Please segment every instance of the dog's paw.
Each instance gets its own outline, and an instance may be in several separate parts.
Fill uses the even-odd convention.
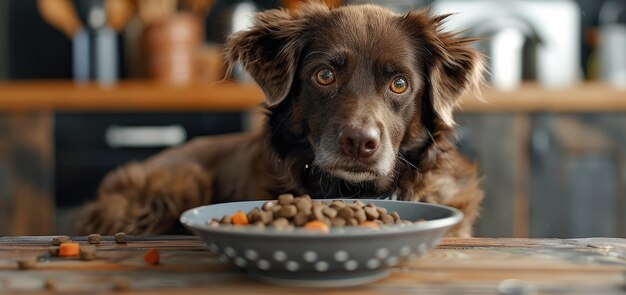
[[[210,202],[211,194],[211,174],[197,163],[183,163],[165,168],[147,169],[145,165],[138,163],[131,163],[112,172],[103,180],[99,190],[97,199],[80,209],[76,217],[79,234],[88,234],[92,233],[111,234],[122,231],[132,234],[159,234],[172,232],[179,226],[178,217],[184,210]]]

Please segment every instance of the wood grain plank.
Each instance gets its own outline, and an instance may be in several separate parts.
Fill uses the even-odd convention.
[[[621,294],[625,285],[626,257],[621,257],[626,251],[626,240],[597,238],[565,240],[555,239],[516,239],[474,238],[470,239],[445,239],[439,247],[431,251],[421,259],[396,267],[388,278],[365,286],[339,289],[322,289],[324,294],[416,294],[496,294],[504,288],[512,288],[519,291],[528,288],[538,294],[567,294],[576,292],[582,294]],[[51,258],[44,254],[51,236],[34,237],[0,237],[0,292],[41,292],[44,280],[51,279],[57,281],[57,291],[78,293],[111,292],[114,282],[121,280],[128,282],[133,293],[167,294],[280,294],[319,294],[321,289],[306,289],[267,285],[248,278],[244,273],[218,261],[215,256],[204,250],[204,244],[194,237],[184,236],[143,237],[131,236],[127,245],[116,245],[108,236],[99,247],[99,260],[85,262],[74,259]],[[146,248],[158,247],[162,254],[162,265],[154,266],[145,264],[141,258]],[[17,271],[14,260],[38,254],[40,261],[36,269],[29,271]],[[84,237],[73,237],[84,244]]]
[[[147,81],[124,81],[108,86],[86,83],[80,84],[70,81],[13,81],[0,83],[0,111],[61,110],[67,111],[110,110],[195,110],[199,109],[212,110],[249,110],[259,105],[264,100],[263,92],[254,84],[237,85],[230,83],[219,83],[211,85],[193,84],[182,86],[170,85]],[[473,96],[467,95],[462,99],[461,108],[462,112],[605,112],[626,111],[626,89],[619,89],[603,83],[582,83],[568,88],[550,89],[535,83],[525,83],[520,88],[510,91],[505,91],[489,88],[483,90],[484,101],[480,101]]]

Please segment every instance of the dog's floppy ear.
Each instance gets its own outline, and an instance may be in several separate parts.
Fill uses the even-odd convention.
[[[428,82],[430,88],[431,102],[437,115],[446,125],[451,126],[455,124],[453,117],[453,110],[457,106],[460,97],[465,91],[469,90],[478,95],[483,81],[484,68],[483,57],[479,52],[469,45],[477,39],[459,37],[456,33],[442,31],[441,27],[444,21],[449,15],[431,17],[428,10],[407,13],[403,18],[405,25],[409,30],[419,54],[423,59]]]
[[[288,94],[293,82],[300,53],[305,44],[306,38],[302,35],[308,27],[307,16],[315,9],[323,9],[318,5],[308,5],[297,11],[280,10],[276,9],[258,13],[255,17],[255,23],[250,29],[232,34],[226,42],[225,49],[226,61],[230,70],[236,62],[240,61],[245,69],[261,87],[265,93],[267,106],[272,107],[283,101]]]

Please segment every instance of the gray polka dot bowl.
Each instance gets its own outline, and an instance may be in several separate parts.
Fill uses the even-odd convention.
[[[326,287],[352,286],[372,282],[387,276],[392,268],[404,262],[413,260],[438,244],[447,231],[462,220],[463,214],[454,208],[424,203],[384,200],[360,200],[365,203],[371,202],[378,207],[385,207],[389,212],[397,211],[403,220],[416,221],[422,219],[426,221],[407,225],[395,225],[374,229],[359,227],[332,228],[329,233],[315,232],[299,228],[290,231],[267,228],[262,229],[251,226],[238,226],[214,227],[207,224],[210,219],[232,214],[239,210],[247,212],[256,207],[261,207],[264,201],[235,202],[203,206],[191,209],[183,213],[180,219],[181,223],[203,239],[207,246],[208,251],[218,255],[221,261],[231,263],[244,270],[255,279],[271,283],[295,286]]]

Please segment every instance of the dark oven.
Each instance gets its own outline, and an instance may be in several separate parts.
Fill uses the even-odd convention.
[[[63,230],[69,222],[68,217],[64,212],[84,203],[95,196],[99,183],[108,172],[119,166],[132,161],[140,161],[166,148],[181,144],[195,137],[244,131],[244,114],[237,112],[211,112],[125,113],[81,113],[61,112],[54,115],[55,192],[58,224],[58,230]]]

